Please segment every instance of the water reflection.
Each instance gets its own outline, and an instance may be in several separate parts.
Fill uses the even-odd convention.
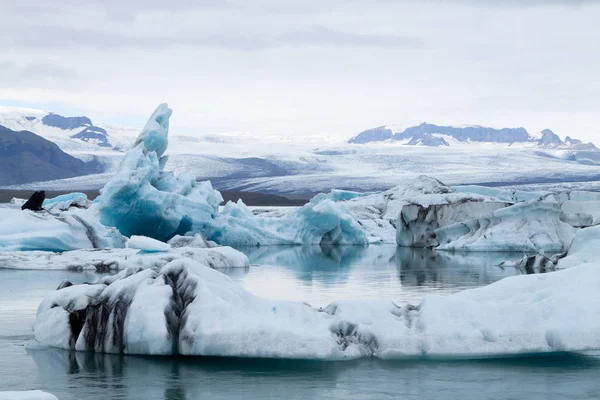
[[[82,399],[148,399],[173,400],[250,398],[254,399],[361,398],[381,398],[438,399],[441,391],[454,398],[474,399],[489,398],[499,399],[518,398],[538,399],[562,397],[569,398],[592,398],[600,392],[600,382],[596,378],[596,372],[600,366],[600,358],[595,356],[568,354],[517,359],[452,362],[410,361],[396,362],[368,359],[346,362],[334,362],[200,358],[153,358],[77,353],[54,349],[31,349],[27,354],[34,360],[41,388],[56,394],[61,400]]]
[[[226,271],[232,278],[254,293],[267,297],[307,301],[314,305],[320,305],[336,299],[390,299],[396,301],[420,301],[423,296],[430,293],[447,294],[468,288],[486,285],[506,277],[518,274],[517,270],[497,267],[504,260],[521,258],[522,254],[492,253],[460,253],[440,252],[430,249],[397,247],[392,245],[324,247],[317,246],[267,247],[242,249],[248,256],[252,265],[248,270]]]

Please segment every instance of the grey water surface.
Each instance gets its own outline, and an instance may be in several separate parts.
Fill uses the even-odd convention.
[[[55,289],[65,279],[78,283],[96,280],[100,275],[89,272],[49,271],[20,271],[0,269],[0,390],[43,389],[63,400],[104,399],[349,399],[596,399],[600,398],[600,353],[575,354],[469,361],[423,360],[385,361],[374,359],[339,362],[205,358],[138,357],[81,353],[45,348],[35,344],[31,329],[38,304],[47,292]],[[266,297],[303,301],[319,307],[337,299],[387,299],[399,303],[418,303],[424,296],[432,294],[443,295],[492,283],[518,272],[496,266],[502,261],[520,256],[499,253],[463,254],[442,253],[429,250],[398,249],[394,246],[320,248],[316,246],[299,247],[267,247],[244,249],[251,261],[251,267],[222,271],[251,292]]]

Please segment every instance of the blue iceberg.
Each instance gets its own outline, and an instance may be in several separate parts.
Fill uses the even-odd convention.
[[[161,104],[154,112],[137,139],[133,148],[127,152],[116,175],[102,190],[97,206],[101,223],[115,227],[125,236],[139,235],[167,241],[177,235],[201,233],[207,239],[222,245],[329,244],[367,244],[369,240],[365,231],[344,204],[338,203],[326,195],[318,195],[307,205],[281,218],[275,219],[256,216],[240,201],[234,203],[230,202],[219,212],[219,206],[223,200],[221,194],[212,188],[210,181],[197,183],[195,177],[183,174],[178,175],[164,170],[169,157],[164,155],[168,146],[169,119],[173,111],[165,104]]]

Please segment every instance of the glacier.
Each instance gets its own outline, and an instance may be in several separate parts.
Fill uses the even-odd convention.
[[[221,273],[189,259],[177,259],[166,264],[159,270],[129,268],[95,283],[66,286],[48,294],[39,306],[34,327],[35,339],[42,344],[70,350],[130,354],[208,356],[342,360],[370,357],[385,359],[450,357],[473,358],[488,356],[579,351],[600,348],[600,270],[594,264],[546,274],[509,277],[488,286],[445,296],[427,295],[419,305],[401,305],[386,301],[339,301],[318,308],[302,303],[266,299],[250,294]]]

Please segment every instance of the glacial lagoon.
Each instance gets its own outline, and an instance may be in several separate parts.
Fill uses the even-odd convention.
[[[74,283],[93,281],[101,275],[90,272],[0,270],[0,387],[4,390],[43,389],[62,399],[231,399],[243,397],[249,399],[304,399],[313,398],[342,399],[371,399],[392,398],[419,399],[457,398],[470,399],[590,399],[600,397],[600,352],[581,354],[566,353],[543,356],[464,361],[454,360],[419,360],[385,361],[370,359],[343,362],[231,359],[222,358],[144,357],[75,353],[36,346],[31,329],[37,308],[45,294],[66,279]],[[489,284],[520,272],[497,266],[502,261],[520,256],[503,253],[481,253],[459,254],[384,246],[359,246],[323,247],[315,246],[270,246],[242,249],[250,259],[250,268],[222,270],[251,293],[265,297],[307,302],[314,306],[324,306],[334,300],[353,300],[388,299],[398,303],[417,303],[427,294],[444,295]]]

